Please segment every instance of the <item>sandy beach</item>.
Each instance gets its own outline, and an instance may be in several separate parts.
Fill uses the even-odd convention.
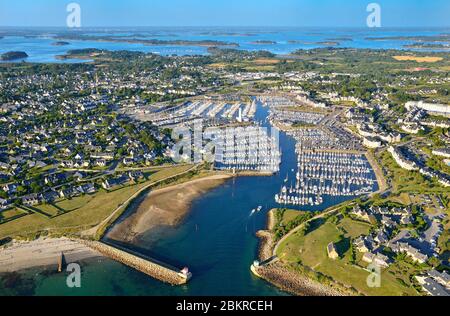
[[[56,270],[61,253],[63,253],[66,264],[85,259],[102,256],[81,243],[77,241],[66,238],[48,239],[41,238],[30,242],[23,242],[15,241],[8,245],[0,248],[0,272],[10,272],[17,271],[34,267],[47,266],[54,265]]]
[[[138,240],[142,234],[158,226],[174,226],[180,223],[189,211],[192,201],[208,191],[222,184],[228,179],[233,176],[221,174],[207,177],[149,192],[139,204],[133,207],[127,214],[125,218],[117,222],[110,230],[107,235],[108,239],[124,242],[132,242]]]

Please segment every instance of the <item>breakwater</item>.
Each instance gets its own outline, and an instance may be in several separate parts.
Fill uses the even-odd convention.
[[[133,253],[132,251],[119,249],[118,247],[106,244],[102,242],[84,240],[81,242],[90,248],[112,259],[128,266],[136,270],[146,274],[160,281],[173,285],[179,285],[186,284],[192,276],[190,272],[185,268],[182,271],[175,268],[148,258],[144,258]]]

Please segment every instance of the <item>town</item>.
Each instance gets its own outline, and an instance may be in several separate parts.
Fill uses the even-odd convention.
[[[379,294],[352,280],[341,268],[347,266],[363,276],[369,264],[375,263],[389,274],[385,292],[389,294],[428,295],[444,296],[450,293],[448,262],[449,247],[450,125],[449,87],[448,58],[444,53],[435,53],[437,62],[426,65],[432,70],[417,69],[416,61],[399,61],[402,51],[355,50],[334,48],[295,52],[288,56],[276,56],[268,52],[212,48],[206,56],[162,56],[137,52],[85,49],[69,51],[64,58],[90,58],[91,62],[76,64],[0,64],[0,238],[5,245],[12,240],[54,236],[99,239],[135,196],[155,183],[164,186],[173,181],[183,183],[200,174],[233,176],[270,176],[280,174],[285,158],[275,133],[270,134],[267,127],[274,128],[292,141],[295,160],[281,176],[284,180],[280,187],[274,187],[271,199],[278,211],[295,208],[291,220],[299,219],[297,213],[325,205],[336,209],[321,221],[309,218],[302,233],[284,241],[277,255],[282,263],[323,275],[359,294]],[[176,146],[187,141],[175,133],[180,128],[193,133],[215,131],[199,143],[192,142],[194,150],[186,151]],[[214,140],[213,163],[194,160],[206,153],[206,140]],[[313,243],[326,246],[309,249],[308,240],[314,237]],[[399,74],[386,76],[394,66],[402,69]],[[375,70],[373,64],[379,61],[385,62]],[[338,266],[333,270],[327,260],[331,260]],[[306,256],[318,250],[314,259]]]

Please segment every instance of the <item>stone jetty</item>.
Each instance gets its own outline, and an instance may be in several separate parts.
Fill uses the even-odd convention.
[[[164,264],[145,258],[143,258],[129,251],[122,250],[114,246],[109,245],[102,242],[82,240],[83,243],[90,248],[112,259],[163,282],[173,285],[179,285],[186,284],[192,276],[188,269],[178,270],[176,268],[172,268]]]

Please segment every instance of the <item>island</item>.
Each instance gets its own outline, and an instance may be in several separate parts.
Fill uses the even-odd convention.
[[[426,43],[416,42],[418,43],[409,44],[402,46],[406,48],[419,49],[439,49],[446,50],[450,49],[450,44],[431,43]]]
[[[276,41],[264,40],[256,40],[258,41],[254,41],[249,44],[266,44],[273,45],[278,43]]]
[[[376,37],[366,37],[365,40],[376,41],[385,41],[389,40],[402,41],[408,41],[429,42],[448,42],[450,39],[450,34],[439,34],[441,35],[423,36],[398,36]]]
[[[330,38],[326,40],[333,41],[352,41],[354,40],[350,37],[336,37],[334,38]]]
[[[137,37],[129,38],[124,38],[112,36],[98,36],[65,34],[55,36],[54,39],[59,41],[74,40],[86,41],[107,42],[122,43],[137,44],[141,44],[149,46],[163,46],[167,45],[174,46],[189,46],[212,47],[218,46],[227,47],[239,47],[238,43],[220,41],[212,40],[198,40],[193,41],[187,40],[169,40],[147,39],[135,38]]]
[[[0,60],[5,61],[10,61],[27,58],[28,56],[25,52],[19,51],[12,51],[4,53],[0,56]]]
[[[340,44],[339,42],[335,41],[320,41],[322,42],[317,42],[316,44],[328,46],[339,46]]]
[[[52,43],[52,46],[66,46],[71,44],[68,42],[62,41],[59,41]]]

